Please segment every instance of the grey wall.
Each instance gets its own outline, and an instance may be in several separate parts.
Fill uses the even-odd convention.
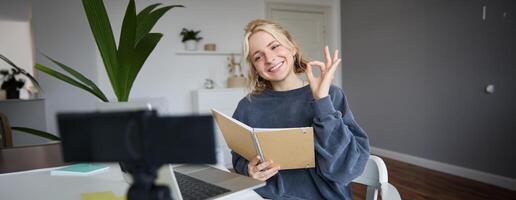
[[[516,162],[513,145],[516,141],[516,58],[516,2],[509,0],[479,1],[462,0],[343,0],[341,4],[342,22],[343,74],[343,85],[347,93],[352,108],[359,122],[369,134],[371,146],[508,177],[516,178]],[[484,87],[490,83],[496,84],[496,93],[488,95],[484,91]],[[482,20],[482,5],[487,5],[487,20]]]

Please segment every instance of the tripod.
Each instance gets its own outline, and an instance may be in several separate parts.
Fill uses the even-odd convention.
[[[155,165],[150,165],[131,163],[120,163],[122,170],[125,170],[131,174],[133,178],[133,182],[130,187],[128,191],[128,200],[172,200],[170,191],[167,186],[160,186],[153,184],[157,176],[157,171],[160,167]]]

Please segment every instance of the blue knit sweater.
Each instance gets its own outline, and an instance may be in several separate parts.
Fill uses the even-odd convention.
[[[318,100],[314,100],[309,86],[287,91],[280,91],[266,90],[259,95],[243,98],[232,117],[252,127],[261,128],[283,128],[312,126],[314,130],[316,159],[316,168],[306,169],[281,170],[274,176],[267,180],[267,185],[255,191],[265,198],[276,199],[351,199],[350,182],[361,174],[369,157],[369,145],[367,135],[355,120],[352,113],[347,104],[345,96],[341,89],[332,85],[330,89],[329,96]],[[248,175],[247,168],[248,160],[233,152],[233,164],[235,171],[241,174]]]

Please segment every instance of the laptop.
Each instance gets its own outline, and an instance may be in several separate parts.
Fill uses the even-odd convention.
[[[157,182],[155,184],[166,185],[170,188],[172,198],[176,200],[214,199],[225,197],[247,189],[255,189],[264,186],[265,182],[254,179],[249,177],[234,173],[227,172],[217,168],[207,165],[166,165],[159,169]]]

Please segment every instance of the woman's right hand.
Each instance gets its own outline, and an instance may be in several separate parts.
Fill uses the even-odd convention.
[[[261,163],[260,164],[260,160],[259,156],[255,156],[250,162],[249,160],[248,168],[248,172],[249,176],[253,178],[261,181],[265,181],[279,172],[280,166],[274,166],[272,165],[273,161],[271,160],[267,160]]]
[[[336,49],[333,54],[333,59],[331,56],[327,45],[324,50],[325,63],[318,61],[312,61],[307,64],[305,72],[314,98],[316,100],[323,98],[329,95],[329,90],[331,86],[332,80],[334,79],[335,73],[339,63],[341,62],[341,58],[339,58],[339,53]],[[313,74],[312,69],[314,65],[320,68],[320,75],[317,77]]]

